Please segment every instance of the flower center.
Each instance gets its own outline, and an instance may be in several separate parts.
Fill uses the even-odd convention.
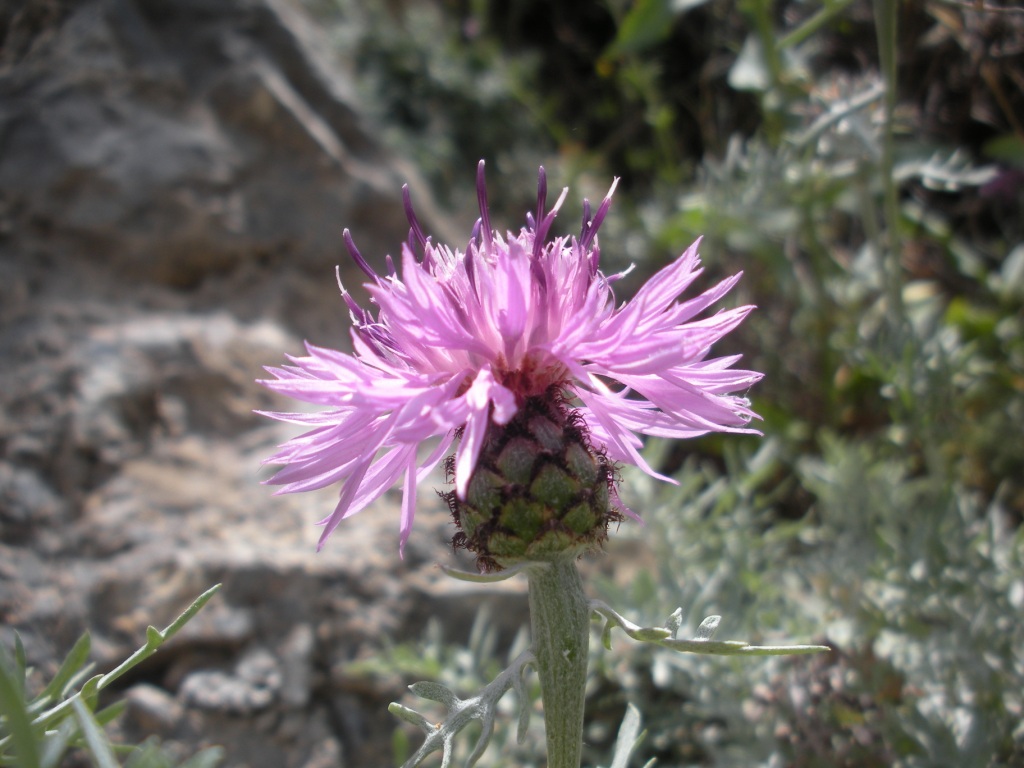
[[[560,387],[570,380],[568,369],[562,363],[543,352],[537,353],[531,352],[521,359],[521,363],[517,368],[509,370],[504,358],[499,358],[494,367],[494,374],[497,381],[516,395],[517,403],[521,405],[527,398],[543,395],[553,386]]]

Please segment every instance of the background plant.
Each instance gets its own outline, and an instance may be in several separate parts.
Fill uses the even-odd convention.
[[[525,195],[530,182],[515,180],[542,160],[553,176],[589,190],[591,179],[624,178],[602,241],[605,259],[637,263],[637,284],[699,234],[710,272],[747,271],[738,300],[761,305],[731,345],[767,376],[754,394],[767,439],[734,447],[713,437],[682,450],[652,444],[651,456],[681,481],[678,489],[658,489],[631,475],[632,503],[650,522],[646,530],[621,529],[645,542],[652,554],[628,590],[611,580],[604,586],[656,621],[668,605],[726,615],[723,633],[778,627],[788,638],[821,630],[836,652],[825,660],[757,664],[681,658],[639,648],[599,656],[590,709],[595,745],[629,700],[637,702],[652,733],[648,744],[666,764],[917,765],[1004,765],[1023,760],[1021,614],[1024,604],[1024,445],[1023,238],[1021,210],[1024,169],[1024,15],[1008,5],[947,2],[714,2],[663,0],[551,3],[477,2],[396,5],[373,16],[359,39],[345,38],[345,19],[364,12],[341,1],[339,35],[357,47],[368,98],[388,125],[396,147],[411,153],[453,210],[473,207],[451,195],[450,177],[485,156]]]
[[[218,592],[218,584],[199,596],[182,614],[163,630],[148,626],[145,644],[115,668],[105,673],[92,675],[93,665],[88,662],[91,644],[90,634],[83,634],[69,652],[51,680],[34,694],[31,690],[34,671],[26,665],[25,650],[18,635],[12,651],[0,646],[0,765],[22,768],[53,768],[77,757],[98,768],[174,768],[212,768],[220,763],[224,751],[216,747],[203,750],[179,765],[162,751],[156,741],[151,740],[137,746],[113,744],[104,729],[125,710],[125,702],[120,700],[100,708],[100,695],[126,673],[157,651],[179,631]]]

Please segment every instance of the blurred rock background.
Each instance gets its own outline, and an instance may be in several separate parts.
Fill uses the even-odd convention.
[[[252,381],[308,341],[344,348],[349,324],[334,278],[335,264],[354,293],[362,281],[340,244],[346,225],[371,261],[396,252],[407,231],[399,188],[409,182],[419,216],[440,241],[461,244],[475,215],[474,162],[487,158],[494,220],[517,227],[542,162],[554,187],[572,186],[562,231],[572,231],[580,197],[601,198],[614,175],[623,179],[601,241],[608,272],[636,263],[625,293],[701,234],[708,277],[746,270],[735,300],[761,307],[726,345],[768,376],[753,394],[766,438],[652,446],[650,460],[681,481],[677,490],[627,476],[626,495],[649,525],[621,528],[589,585],[643,622],[658,623],[678,604],[690,626],[709,613],[725,613],[722,636],[826,641],[837,651],[812,662],[744,665],[671,657],[623,646],[595,656],[588,709],[588,765],[605,755],[627,700],[640,704],[658,765],[1024,765],[1024,534],[1024,44],[1024,16],[1012,3],[654,0],[359,3],[351,0],[0,0],[0,642],[10,645],[16,629],[43,678],[87,628],[100,670],[112,667],[214,582],[226,585],[178,639],[138,669],[119,691],[129,705],[115,732],[130,743],[155,734],[179,759],[210,743],[226,746],[226,766],[392,766],[411,738],[384,711],[409,683],[468,662],[442,649],[467,641],[480,606],[489,606],[492,655],[502,656],[526,617],[520,588],[458,587],[434,566],[452,561],[446,512],[424,489],[415,533],[399,561],[394,495],[340,529],[318,555],[314,522],[332,507],[333,492],[271,498],[259,460],[291,433],[252,414],[277,404]],[[890,46],[897,72],[891,153],[884,132],[885,41],[877,20],[890,7],[897,25]],[[536,765],[499,733],[485,765]]]

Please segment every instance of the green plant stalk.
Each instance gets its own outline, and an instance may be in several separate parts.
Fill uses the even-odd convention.
[[[800,44],[824,27],[851,4],[853,0],[835,0],[827,2],[818,11],[798,27],[777,40],[775,44],[776,50],[781,51]]]
[[[905,319],[902,294],[902,278],[900,266],[900,236],[901,218],[897,185],[893,175],[894,163],[894,115],[896,106],[898,61],[897,62],[899,4],[894,0],[873,0],[881,75],[885,84],[884,107],[884,128],[880,171],[884,193],[883,206],[887,236],[888,257],[885,261],[886,284],[890,309],[889,317],[897,326],[900,333],[904,331]]]
[[[531,564],[527,572],[529,584],[529,601],[533,647],[543,700],[548,760],[548,768],[579,768],[582,754],[583,719],[588,656],[590,608],[574,558],[565,558],[546,563]]]

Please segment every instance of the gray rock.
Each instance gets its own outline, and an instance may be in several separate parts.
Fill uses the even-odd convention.
[[[133,721],[136,727],[140,730],[152,733],[169,733],[180,727],[184,716],[184,707],[170,694],[157,686],[143,683],[131,687],[125,694],[124,699],[127,705],[126,717]]]
[[[232,673],[216,670],[198,670],[188,675],[183,682],[178,694],[187,705],[237,715],[249,715],[268,708],[276,701],[282,678],[280,667],[273,655],[265,649],[257,648],[243,655]]]
[[[285,638],[280,649],[280,659],[282,675],[280,698],[282,704],[290,708],[301,709],[308,704],[313,694],[314,661],[313,656],[316,647],[314,631],[309,624],[299,624],[294,627]]]
[[[153,0],[89,0],[65,5],[0,74],[0,218],[7,236],[0,245],[2,257],[39,263],[44,257],[78,273],[86,266],[85,283],[105,282],[108,289],[124,289],[131,281],[193,291],[243,271],[251,296],[214,293],[238,314],[251,319],[264,300],[292,315],[289,319],[319,331],[339,328],[310,315],[304,287],[292,280],[267,282],[284,263],[317,277],[322,300],[337,291],[330,274],[334,263],[347,261],[339,236],[342,222],[359,222],[358,238],[369,254],[392,251],[407,231],[398,191],[408,176],[372,137],[373,130],[362,122],[350,83],[352,75],[299,7],[286,0],[228,0],[212,3]],[[424,215],[430,214],[429,195],[418,195]],[[95,273],[109,268],[118,272],[111,281]],[[13,283],[11,294],[25,293],[25,285]]]

